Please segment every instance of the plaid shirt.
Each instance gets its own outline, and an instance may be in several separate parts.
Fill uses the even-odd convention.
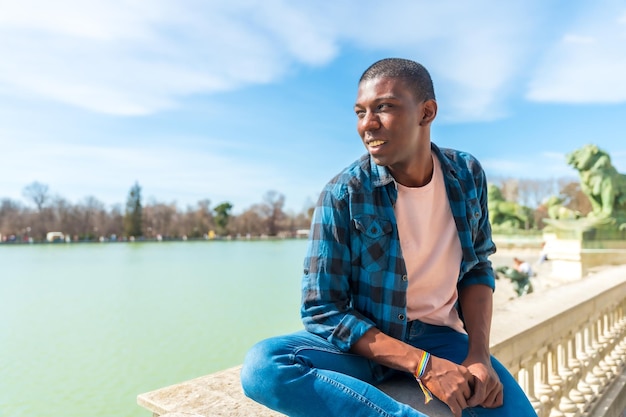
[[[402,256],[394,209],[397,193],[395,181],[386,168],[375,164],[368,155],[364,155],[329,182],[321,193],[314,215],[304,265],[301,314],[305,329],[326,339],[345,352],[372,327],[400,340],[404,338],[407,323],[406,314],[406,293],[408,282],[406,267]],[[488,256],[495,252],[487,210],[487,184],[483,169],[474,157],[466,153],[450,149],[440,149],[432,143],[433,152],[440,160],[449,201],[461,244],[463,257],[457,286],[459,290],[468,285],[483,284],[495,289],[495,276]]]

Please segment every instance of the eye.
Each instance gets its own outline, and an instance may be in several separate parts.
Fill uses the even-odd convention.
[[[376,107],[377,111],[381,111],[392,107],[394,106],[388,103],[381,103]]]
[[[356,109],[355,112],[357,118],[362,119],[365,115],[365,110],[360,109]]]

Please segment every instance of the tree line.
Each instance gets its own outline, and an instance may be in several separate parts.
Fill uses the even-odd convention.
[[[232,213],[233,205],[229,202],[223,202],[213,207],[209,199],[200,200],[194,205],[182,210],[175,204],[153,201],[146,204],[142,201],[141,187],[137,182],[132,186],[128,194],[125,206],[118,204],[107,209],[106,205],[93,196],[87,197],[77,204],[72,204],[62,197],[51,195],[48,185],[34,181],[23,189],[23,196],[35,206],[26,206],[17,201],[6,198],[0,199],[0,241],[44,241],[48,232],[57,231],[77,241],[144,239],[197,239],[219,237],[295,236],[297,231],[309,228],[313,210],[312,205],[300,213],[288,213],[284,210],[285,196],[277,191],[267,191],[260,202],[253,205],[237,216]],[[579,181],[571,178],[547,179],[523,179],[507,177],[489,178],[490,183],[498,186],[506,200],[516,202],[528,208],[532,214],[531,220],[523,227],[528,230],[541,230],[545,225],[542,221],[549,216],[545,201],[552,196],[558,196],[564,206],[586,215],[591,209],[588,198],[582,193]]]
[[[213,207],[209,199],[202,200],[181,210],[175,203],[166,203],[155,201],[143,203],[140,184],[136,183],[131,187],[124,206],[117,204],[109,207],[91,195],[74,205],[62,197],[52,195],[48,185],[35,181],[23,189],[23,195],[34,206],[29,206],[8,198],[0,198],[0,234],[2,242],[44,241],[48,232],[60,232],[73,241],[201,239],[226,237],[295,236],[298,230],[309,228],[313,208],[308,208],[300,213],[291,213],[284,210],[285,196],[277,191],[267,191],[261,201],[237,215],[232,213],[233,205],[229,202],[223,202]]]

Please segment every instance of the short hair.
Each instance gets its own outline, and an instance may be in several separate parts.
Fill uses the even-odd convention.
[[[410,87],[418,100],[426,101],[431,99],[435,100],[435,96],[433,84],[430,74],[424,66],[411,60],[399,58],[387,58],[377,61],[364,71],[359,81],[359,85],[364,81],[382,77],[395,78],[402,78]]]

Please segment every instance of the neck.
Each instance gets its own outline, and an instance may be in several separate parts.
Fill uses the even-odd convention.
[[[421,187],[426,185],[432,180],[434,166],[432,153],[430,151],[422,154],[412,162],[412,164],[404,169],[400,169],[389,167],[389,169],[392,175],[397,182],[407,187]]]

